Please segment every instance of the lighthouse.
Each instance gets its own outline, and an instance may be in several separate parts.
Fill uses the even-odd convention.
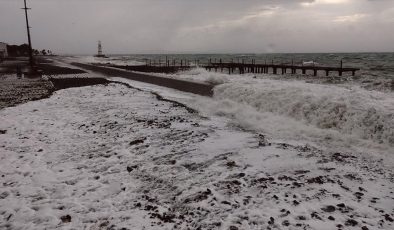
[[[102,52],[102,46],[101,41],[98,41],[98,50],[97,55],[94,56],[97,57],[106,58],[106,57]]]

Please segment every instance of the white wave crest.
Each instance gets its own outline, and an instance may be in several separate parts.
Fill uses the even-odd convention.
[[[118,65],[123,66],[130,65],[128,66],[141,65],[146,65],[144,64],[146,63],[134,60],[133,60],[127,57],[117,56],[105,58],[96,57],[92,56],[81,56],[77,57],[74,57],[75,61],[76,61],[84,63],[106,64]]]
[[[350,89],[329,85],[310,84],[302,82],[276,81],[277,80],[258,79],[260,80],[227,83],[215,87],[214,94],[216,99],[224,99],[251,106],[260,112],[268,112],[282,116],[285,116],[314,126],[321,129],[329,129],[336,130],[342,133],[354,135],[364,139],[368,139],[380,143],[394,145],[394,104],[393,95],[371,91],[367,91],[357,87]]]
[[[303,65],[306,66],[312,66],[320,64],[314,61],[303,61]]]
[[[216,72],[212,72],[208,71],[203,68],[192,68],[192,69],[171,74],[155,73],[150,73],[150,75],[179,79],[192,81],[206,83],[214,85],[217,85],[226,83],[230,81],[229,76],[229,75],[222,73]]]

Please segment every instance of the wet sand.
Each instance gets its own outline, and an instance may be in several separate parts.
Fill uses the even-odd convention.
[[[44,78],[28,78],[24,77],[18,78],[16,74],[16,67],[21,66],[22,70],[27,68],[27,61],[23,58],[19,58],[14,60],[8,60],[0,64],[0,109],[15,106],[19,104],[50,97],[54,91],[67,88],[109,83],[105,79],[99,78],[93,78],[89,79],[76,77],[77,78],[55,79],[53,76],[63,75],[68,76],[72,75],[77,76],[86,72],[80,69],[64,67],[55,65],[53,61],[42,58],[37,59],[37,66],[42,71]]]
[[[26,79],[28,78],[19,79],[14,75],[0,75],[0,109],[14,106],[30,101],[37,100],[49,97],[53,91],[53,86],[50,81],[42,79]]]

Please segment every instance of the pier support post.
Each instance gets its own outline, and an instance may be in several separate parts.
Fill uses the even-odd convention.
[[[339,76],[342,76],[343,72],[342,71],[343,65],[343,61],[341,58],[340,66],[340,70],[337,72],[339,72]]]

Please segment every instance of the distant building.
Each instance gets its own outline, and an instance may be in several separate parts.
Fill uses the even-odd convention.
[[[0,58],[3,58],[8,57],[7,46],[7,44],[2,42],[0,42]]]
[[[106,58],[108,58],[103,54],[102,50],[102,46],[101,41],[98,41],[98,52],[96,56],[95,54],[95,57]]]

